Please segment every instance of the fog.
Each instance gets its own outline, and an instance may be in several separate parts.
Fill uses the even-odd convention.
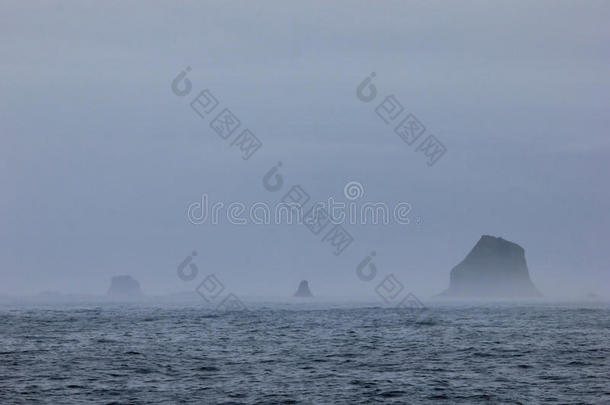
[[[450,270],[464,258],[484,233],[502,237],[523,246],[532,281],[546,298],[581,298],[591,293],[610,299],[608,235],[610,153],[609,4],[601,1],[585,7],[576,2],[468,2],[452,5],[439,2],[281,2],[181,3],[63,2],[27,3],[0,2],[0,181],[3,197],[0,201],[0,295],[30,295],[45,291],[92,295],[105,295],[112,276],[127,274],[138,280],[145,295],[163,295],[193,291],[206,275],[214,274],[229,292],[245,297],[291,297],[301,280],[307,280],[315,296],[379,301],[374,287],[390,273],[417,297],[428,298],[448,288]],[[344,224],[354,241],[339,254],[304,225],[270,224],[192,223],[186,212],[205,195],[215,202],[274,205],[296,184],[315,201],[350,202],[343,190],[350,181],[363,185],[360,202],[409,203],[409,224]],[[412,114],[446,147],[446,153],[431,167],[422,152],[404,142],[376,113],[377,106],[391,94]],[[209,124],[224,107],[229,110],[263,143],[250,158],[244,160],[238,146],[218,135]],[[203,89],[210,89],[220,106],[202,119],[189,105]],[[371,252],[379,276],[372,282],[362,282],[355,269]],[[373,72],[377,98],[368,104],[357,97],[356,89]],[[198,277],[185,282],[176,269],[194,250]],[[270,192],[262,180],[280,161],[283,189]],[[189,66],[190,94],[176,95],[171,84]]]

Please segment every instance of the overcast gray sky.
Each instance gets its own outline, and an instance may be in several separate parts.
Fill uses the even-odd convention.
[[[132,274],[147,292],[157,294],[193,289],[197,282],[187,283],[176,278],[176,265],[195,249],[201,274],[215,273],[229,289],[239,294],[290,295],[301,279],[308,279],[315,294],[372,297],[374,284],[361,282],[353,273],[357,264],[374,249],[380,277],[394,273],[407,289],[426,298],[447,288],[450,269],[464,257],[482,234],[498,235],[524,246],[533,281],[545,295],[582,295],[590,291],[610,297],[609,257],[610,71],[610,3],[601,1],[387,2],[130,2],[108,1],[40,2],[0,1],[0,13],[0,294],[30,294],[45,290],[104,294],[112,274]],[[302,226],[191,225],[185,217],[186,207],[206,193],[215,201],[276,202],[284,192],[271,193],[262,188],[262,176],[280,160],[286,188],[299,183],[314,199],[343,198],[343,187],[349,180],[363,183],[366,201],[409,202],[420,224],[381,226],[345,225],[355,242],[339,257]],[[263,142],[263,147],[247,162],[190,109],[189,100],[206,87]],[[375,115],[374,109],[386,95],[393,95],[447,146],[447,153],[432,167]],[[368,105],[356,98],[356,86],[373,71],[378,98]],[[193,92],[184,98],[172,94],[170,82],[188,65]]]

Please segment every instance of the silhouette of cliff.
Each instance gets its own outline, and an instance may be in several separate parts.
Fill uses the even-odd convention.
[[[297,290],[294,295],[296,297],[311,297],[313,296],[309,288],[308,281],[304,280],[302,280],[299,285]]]
[[[498,237],[483,235],[464,260],[451,270],[450,279],[450,287],[440,296],[465,298],[472,297],[493,297],[497,298],[528,297],[537,297],[542,296],[530,280],[529,271],[526,263],[524,249],[516,243],[510,242]]]
[[[112,277],[110,287],[106,295],[113,298],[119,298],[123,299],[128,298],[138,298],[142,297],[142,293],[139,282],[130,276],[126,275],[121,275]]]

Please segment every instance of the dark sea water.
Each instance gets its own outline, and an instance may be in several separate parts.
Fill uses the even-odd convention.
[[[259,305],[242,312],[216,312],[198,307],[92,304],[54,306],[0,306],[0,404],[91,404],[243,403],[328,404],[392,403],[501,404],[598,404],[610,402],[610,309],[606,304],[560,305],[488,305],[434,306],[417,315],[394,309],[370,307],[353,308]]]

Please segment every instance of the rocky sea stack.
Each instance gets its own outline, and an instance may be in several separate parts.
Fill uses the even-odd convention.
[[[309,288],[308,281],[304,280],[302,280],[299,285],[297,290],[294,295],[296,297],[311,297],[313,296]]]
[[[139,282],[130,276],[126,275],[112,277],[111,284],[107,294],[108,297],[124,299],[134,299],[141,298],[143,294],[142,293]]]
[[[479,297],[500,298],[527,298],[540,297],[541,295],[530,279],[529,272],[526,262],[524,249],[516,243],[510,242],[498,237],[483,235],[464,260],[451,270],[449,289],[442,293],[441,297],[454,298],[475,298]]]

